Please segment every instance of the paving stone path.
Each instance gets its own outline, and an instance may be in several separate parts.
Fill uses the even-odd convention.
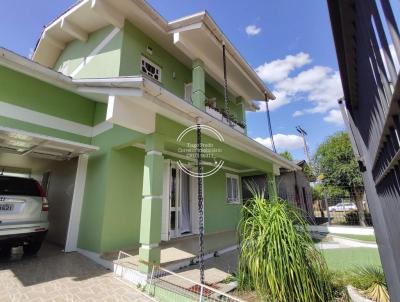
[[[0,302],[28,302],[39,302],[46,301],[57,302],[66,301],[70,302],[91,301],[134,301],[153,301],[146,297],[134,288],[126,285],[120,281],[113,277],[113,273],[100,266],[78,253],[63,253],[56,247],[47,243],[42,248],[38,255],[34,257],[23,257],[15,253],[11,258],[5,259],[0,259]]]

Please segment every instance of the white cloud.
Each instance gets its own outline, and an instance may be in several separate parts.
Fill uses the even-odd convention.
[[[273,91],[272,93],[275,95],[276,99],[274,100],[270,100],[269,103],[269,107],[270,111],[273,111],[289,103],[290,102],[286,95],[287,94],[283,91]],[[261,101],[257,103],[260,109],[257,111],[261,112],[265,112],[266,110],[266,103]]]
[[[343,94],[339,72],[335,71],[328,67],[322,66],[315,66],[307,70],[300,72],[296,77],[289,77],[275,85],[277,90],[285,93],[288,97],[305,98],[313,104],[313,107],[306,110],[309,113],[324,113],[329,110],[337,107],[337,101]]]
[[[292,114],[293,117],[297,117],[305,114],[303,113],[305,112],[298,110],[296,111]]]
[[[337,125],[342,125],[344,124],[340,110],[334,109],[332,110],[330,110],[327,116],[324,117],[324,121],[328,122],[329,123],[333,123]]]
[[[247,35],[252,36],[258,35],[261,31],[261,28],[256,26],[257,25],[248,25],[245,29]]]
[[[303,141],[301,137],[301,136],[290,134],[282,134],[281,133],[273,135],[275,145],[277,149],[282,150],[290,150],[301,149],[303,146]],[[265,138],[258,137],[254,139],[254,140],[271,149],[272,147],[271,143],[271,139],[269,137]]]
[[[299,68],[311,62],[309,54],[302,52],[295,55],[289,55],[282,59],[278,59],[270,62],[266,62],[255,69],[255,70],[262,80],[269,83],[273,83],[281,81],[287,78],[290,73],[297,68]]]
[[[310,54],[301,52],[295,55],[288,55],[284,58],[265,63],[259,66],[255,69],[258,75],[266,82],[270,83],[273,89],[273,93],[277,100],[269,101],[269,107],[271,111],[275,110],[292,102],[302,100],[309,104],[304,109],[293,112],[293,118],[305,114],[325,113],[329,113],[324,120],[328,122],[334,122],[337,108],[337,100],[343,96],[341,81],[339,72],[329,67],[316,65],[301,71],[292,77],[291,74],[311,62]],[[259,102],[260,111],[265,111],[265,103]]]

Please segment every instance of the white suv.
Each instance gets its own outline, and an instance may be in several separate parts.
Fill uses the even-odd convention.
[[[35,179],[0,175],[0,253],[4,255],[9,254],[12,247],[23,245],[24,254],[36,254],[40,248],[48,229],[48,203],[41,185]]]

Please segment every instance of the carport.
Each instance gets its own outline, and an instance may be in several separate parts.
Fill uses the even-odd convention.
[[[32,177],[41,183],[46,193],[49,203],[49,228],[46,240],[61,246],[68,252],[76,250],[85,183],[88,158],[88,153],[98,150],[95,146],[79,143],[11,128],[0,127],[0,173],[17,176]]]

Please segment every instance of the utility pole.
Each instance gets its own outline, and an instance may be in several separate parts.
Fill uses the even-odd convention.
[[[311,162],[309,151],[306,140],[305,136],[307,136],[307,132],[300,126],[297,126],[296,129],[301,135],[303,140],[304,148],[304,152],[307,158],[309,165]]]

